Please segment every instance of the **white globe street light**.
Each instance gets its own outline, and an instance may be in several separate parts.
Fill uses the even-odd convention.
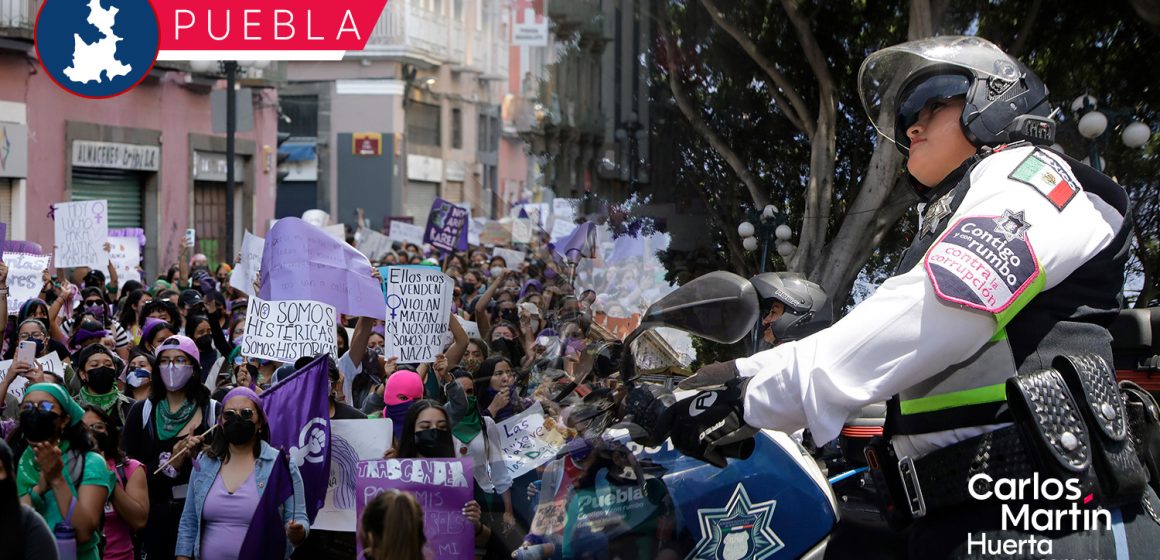
[[[796,248],[792,243],[786,242],[782,242],[778,244],[777,249],[778,254],[784,258],[788,258],[789,256],[793,254]]]
[[[1125,127],[1121,135],[1123,143],[1130,148],[1139,148],[1147,144],[1152,134],[1150,127],[1145,123],[1138,121],[1134,121]]]
[[[755,251],[758,247],[758,240],[754,237],[745,237],[743,240],[743,246],[746,251]]]
[[[1096,98],[1088,94],[1084,94],[1073,101],[1071,105],[1071,110],[1074,112],[1078,112],[1085,108],[1085,105],[1091,109],[1097,108],[1097,102]]]
[[[209,73],[214,71],[219,68],[219,62],[207,60],[190,60],[190,66],[193,71],[199,73]]]
[[[774,217],[778,212],[778,208],[771,204],[764,207],[763,213],[763,218],[770,219]]]
[[[740,236],[746,238],[754,236],[755,232],[755,228],[753,224],[749,222],[742,222],[738,227],[737,231]]]
[[[1087,113],[1080,118],[1078,125],[1078,129],[1081,135],[1089,139],[1094,139],[1103,133],[1106,129],[1108,122],[1107,117],[1099,111],[1094,110]]]
[[[778,226],[775,231],[775,236],[780,240],[784,241],[790,239],[792,236],[792,231],[790,227],[784,224]]]

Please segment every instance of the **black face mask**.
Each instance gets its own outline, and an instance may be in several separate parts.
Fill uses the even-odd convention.
[[[430,429],[415,432],[413,437],[416,449],[421,456],[428,458],[450,458],[454,457],[454,447],[452,441],[452,435],[449,430],[441,429]]]
[[[223,426],[224,435],[229,443],[235,445],[240,445],[248,443],[254,438],[258,427],[251,421],[240,418],[232,418],[226,420]]]
[[[505,320],[514,324],[518,324],[519,322],[518,314],[515,309],[505,309],[500,312],[500,318]]]
[[[25,440],[29,442],[43,442],[53,439],[58,436],[60,415],[55,412],[47,412],[35,407],[35,409],[22,411],[19,416],[19,422]]]
[[[209,352],[213,347],[213,342],[212,335],[204,335],[197,338],[195,342],[197,347],[200,352]]]
[[[109,434],[106,432],[101,432],[93,431],[90,432],[93,439],[97,446],[97,449],[104,453],[109,449]]]
[[[107,367],[98,367],[88,371],[87,376],[88,378],[86,384],[93,393],[98,394],[106,394],[112,390],[116,376],[116,372],[113,368]]]
[[[469,295],[474,294],[478,287],[476,283],[464,283],[462,288],[464,293]]]

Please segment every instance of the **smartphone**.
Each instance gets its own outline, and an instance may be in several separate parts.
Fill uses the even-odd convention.
[[[185,233],[185,238],[187,246],[191,247],[191,248],[195,246],[196,237],[195,228],[188,228]]]
[[[34,362],[36,358],[36,346],[35,341],[27,340],[20,342],[14,356],[14,361],[19,361],[30,364]]]

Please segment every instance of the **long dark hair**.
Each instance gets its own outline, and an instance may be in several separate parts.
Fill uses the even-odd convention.
[[[509,367],[512,367],[512,363],[507,357],[499,355],[493,355],[484,361],[483,363],[472,376],[476,400],[478,409],[481,413],[489,407],[494,398],[487,392],[490,387],[490,382],[496,368],[499,363],[507,363]],[[511,401],[514,412],[520,412],[516,408],[519,404],[513,394]]]
[[[427,409],[434,408],[441,411],[450,425],[450,417],[442,404],[436,401],[429,399],[417,400],[412,404],[405,417],[403,422],[403,426],[397,446],[399,458],[418,458],[418,452],[414,443],[414,435],[418,417],[420,413]]]
[[[206,454],[211,458],[219,460],[227,464],[230,458],[229,443],[223,429],[216,429],[213,433],[211,442]],[[254,403],[253,407],[258,417],[256,437],[258,442],[253,448],[254,459],[261,455],[261,442],[269,442],[269,435],[270,431],[266,415],[258,403]],[[224,409],[219,419],[219,424],[224,425]]]
[[[411,493],[390,489],[377,496],[366,506],[361,519],[360,527],[364,535],[373,537],[372,547],[367,551],[369,557],[377,559],[406,560],[422,560],[426,540],[424,530],[424,515],[420,505]]]
[[[106,432],[108,435],[105,441],[105,446],[100,446],[98,441],[93,437],[93,441],[96,446],[96,450],[102,454],[107,460],[111,460],[115,464],[119,464],[125,459],[125,455],[121,445],[121,432],[122,426],[119,420],[111,416],[97,406],[90,404],[85,404],[82,408],[87,412],[91,412],[99,417],[100,421],[106,425]]]
[[[134,310],[134,306],[137,305],[146,294],[142,289],[130,291],[121,304],[120,312],[118,316],[118,322],[123,326],[127,327],[138,323],[136,310]]]
[[[5,520],[0,525],[0,539],[6,551],[13,558],[24,558],[25,538],[22,520],[21,502],[17,494],[16,473],[16,458],[12,449],[4,442],[0,440],[0,463],[2,463],[6,478],[0,481],[0,519]]]
[[[143,306],[138,317],[138,324],[143,327],[146,319],[148,318],[149,314],[158,309],[163,310],[168,314],[171,320],[167,321],[172,325],[174,334],[182,328],[182,317],[176,305],[167,299],[163,299],[157,297]]]
[[[193,368],[193,373],[185,387],[186,398],[196,403],[199,408],[206,406],[210,402],[211,392],[202,381],[202,369],[197,360],[187,354],[186,356]],[[150,361],[153,374],[151,378],[149,400],[156,404],[167,397],[168,390],[160,376],[160,367],[159,363],[160,351]],[[165,348],[165,350],[176,350],[176,348]]]

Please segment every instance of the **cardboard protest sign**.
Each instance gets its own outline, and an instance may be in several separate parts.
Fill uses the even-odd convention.
[[[519,266],[523,263],[526,257],[526,253],[509,249],[496,247],[492,253],[493,257],[500,257],[504,259],[507,268],[515,270],[519,270]]]
[[[329,480],[324,505],[318,512],[311,529],[351,532],[357,529],[356,506],[356,488],[355,479],[358,461],[380,459],[391,446],[393,433],[391,418],[382,419],[331,420],[331,459]]]
[[[131,280],[141,282],[141,277],[139,267],[141,257],[138,239],[134,237],[109,237],[110,251],[109,255],[110,261],[115,267],[118,274],[118,279],[121,284]]]
[[[259,358],[291,363],[302,356],[315,356],[322,353],[337,355],[337,315],[334,307],[321,302],[297,300],[281,301],[265,301],[257,297],[251,297],[248,302],[245,324],[245,335],[242,342],[241,355],[250,358]]]
[[[472,218],[469,223],[467,240],[469,244],[477,246],[481,244],[480,236],[489,222],[489,220],[485,218]]]
[[[502,223],[492,221],[488,223],[484,228],[479,238],[481,244],[495,246],[510,245],[512,241],[513,235],[512,231]]]
[[[64,366],[58,355],[54,352],[50,352],[42,358],[38,358],[37,361],[45,373],[52,373],[64,380]],[[21,375],[17,375],[10,384],[8,390],[8,394],[14,396],[17,400],[21,400],[28,385],[28,379]],[[0,361],[0,378],[4,377],[13,364],[13,360]]]
[[[532,232],[532,227],[530,219],[524,218],[516,218],[511,222],[512,236],[512,243],[530,243]]]
[[[379,283],[373,278],[370,261],[354,248],[329,236],[326,232],[298,218],[288,217],[279,220],[270,231],[265,242],[259,273],[261,284],[258,296],[268,301],[301,300],[326,303],[335,307],[338,312],[348,315],[381,319],[386,315]]]
[[[441,352],[445,333],[449,332],[449,321],[453,297],[454,281],[436,268],[421,266],[391,266],[380,268],[387,311],[385,330],[386,336],[384,358],[398,357],[400,363],[422,363],[433,362],[437,353]]]
[[[357,466],[356,490],[357,516],[360,520],[365,507],[384,491],[392,489],[408,492],[416,498],[424,513],[424,531],[429,549],[434,557],[443,560],[470,560],[474,558],[474,527],[461,511],[467,502],[473,499],[473,476],[472,463],[469,458],[456,459],[387,459],[360,461]],[[358,542],[357,558],[362,558],[362,543]]]
[[[545,429],[543,410],[539,402],[522,412],[505,420],[497,425],[501,434],[501,447],[506,465],[512,478],[516,478],[546,463],[554,458],[564,442],[563,438],[553,431]]]
[[[232,271],[229,281],[230,286],[252,297],[256,296],[253,289],[253,284],[261,264],[264,247],[264,239],[246,231],[243,240],[241,251],[241,260]]]
[[[469,219],[469,210],[437,197],[430,211],[423,239],[423,243],[428,243],[441,250],[450,251],[459,249],[459,241],[461,237]]]
[[[564,220],[568,222],[573,222],[575,217],[575,209],[579,199],[557,198],[553,200],[552,208],[553,210],[552,214],[554,220]]]
[[[48,266],[50,255],[35,255],[24,253],[9,252],[3,255],[3,261],[9,268],[7,280],[9,291],[7,298],[8,310],[8,315],[18,315],[21,305],[30,299],[38,297],[44,286],[43,279],[43,272]]]
[[[367,228],[360,228],[357,233],[358,241],[357,249],[367,257],[372,262],[380,261],[386,254],[392,250],[392,240],[388,237],[383,235],[377,231]]]
[[[104,269],[109,259],[104,247],[108,237],[107,200],[91,200],[54,204],[55,266],[59,268],[88,267]]]
[[[401,243],[410,243],[421,247],[424,243],[424,228],[420,226],[398,221],[392,221],[389,228],[388,237]]]

